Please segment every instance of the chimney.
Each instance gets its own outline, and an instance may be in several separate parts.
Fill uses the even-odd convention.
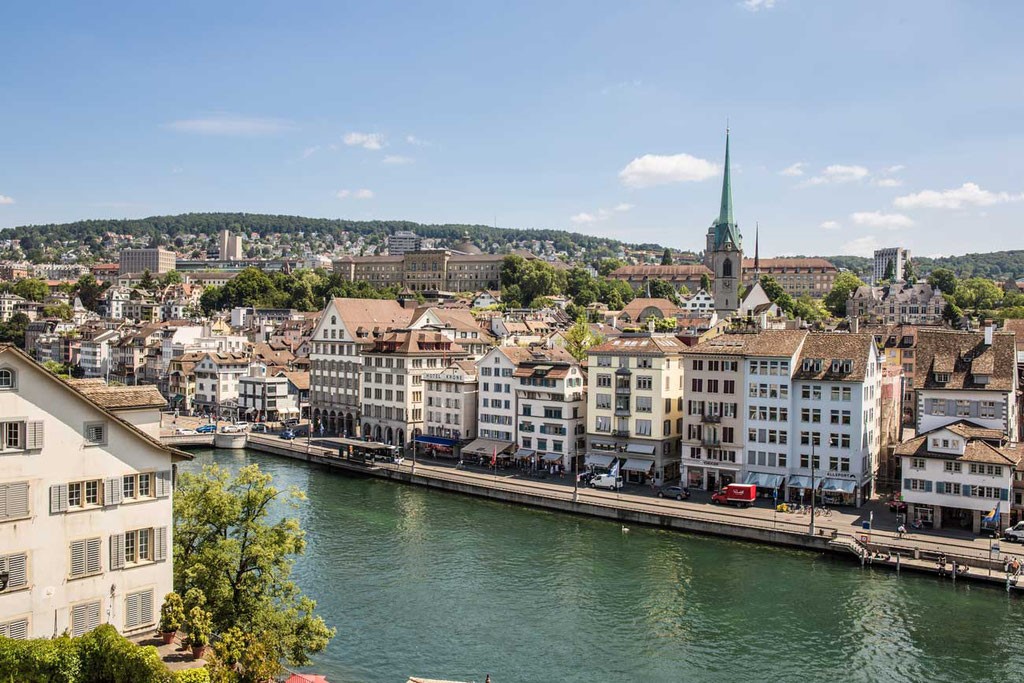
[[[653,317],[653,315],[648,321],[648,325],[647,325],[649,334],[653,334],[655,331],[655,321]]]
[[[992,319],[986,319],[984,322],[984,344],[990,347],[993,343],[993,338],[995,330],[995,325]]]
[[[859,332],[859,316],[852,316],[850,319],[850,332],[855,334]]]

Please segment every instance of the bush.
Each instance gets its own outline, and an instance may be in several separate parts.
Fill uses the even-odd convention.
[[[80,660],[75,642],[70,638],[63,636],[55,639],[14,640],[0,636],[0,683],[82,683]]]
[[[205,668],[197,668],[179,671],[175,673],[173,679],[174,683],[210,683],[210,676],[209,671]]]

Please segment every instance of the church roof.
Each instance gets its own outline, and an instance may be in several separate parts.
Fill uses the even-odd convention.
[[[729,134],[727,129],[725,161],[721,201],[719,217],[714,224],[715,240],[715,250],[730,246],[738,250],[741,246],[741,237],[738,227],[734,221],[732,199],[729,139]]]

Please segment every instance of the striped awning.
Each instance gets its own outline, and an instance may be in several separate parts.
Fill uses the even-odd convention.
[[[615,456],[597,453],[587,453],[585,462],[587,466],[602,467],[610,467],[615,460]]]

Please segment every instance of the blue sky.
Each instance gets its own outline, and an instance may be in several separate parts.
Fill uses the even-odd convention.
[[[239,211],[557,228],[697,249],[718,207],[725,121],[732,127],[735,215],[751,249],[757,220],[764,255],[867,253],[874,247],[901,244],[924,256],[1024,247],[1024,50],[1019,46],[1024,4],[1013,2],[822,2],[815,0],[648,2],[210,3],[15,3],[5,7],[0,57],[0,227],[88,218],[134,217],[192,211]]]

